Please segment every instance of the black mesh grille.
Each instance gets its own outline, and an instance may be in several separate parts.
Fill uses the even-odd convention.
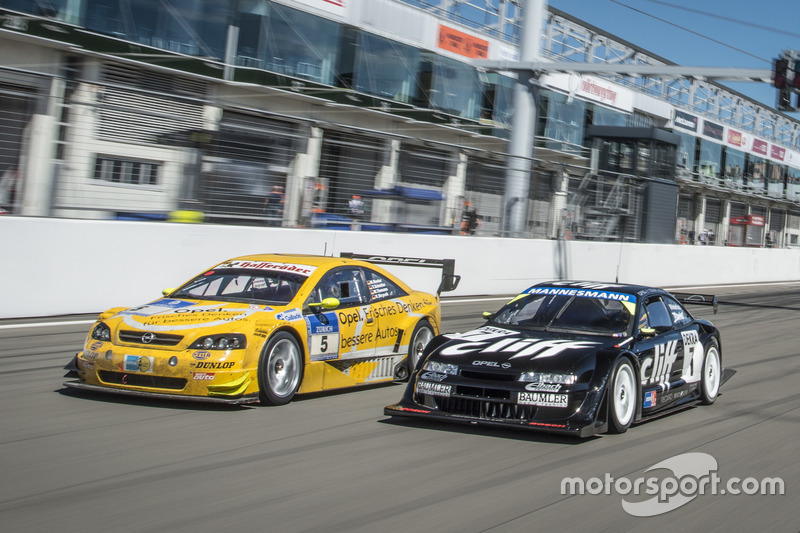
[[[130,374],[101,370],[99,373],[99,379],[105,383],[121,385],[162,389],[181,390],[186,386],[187,380],[183,378],[162,377],[144,374]]]
[[[446,413],[485,419],[527,421],[533,420],[537,411],[537,406],[521,405],[513,403],[483,399],[477,399],[457,397],[430,397],[433,401],[433,407]]]
[[[120,341],[127,343],[155,346],[176,346],[183,338],[183,336],[179,335],[161,333],[121,330],[118,334]],[[146,342],[142,337],[148,334],[149,342]]]

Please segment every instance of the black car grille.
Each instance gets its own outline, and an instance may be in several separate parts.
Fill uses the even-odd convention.
[[[101,381],[108,384],[125,385],[140,387],[176,390],[182,390],[187,385],[187,380],[183,378],[162,377],[143,374],[129,374],[118,372],[100,370],[98,376]]]
[[[127,343],[154,346],[175,346],[183,339],[182,335],[124,330],[120,330],[118,334],[120,341]],[[142,338],[146,335],[148,340]]]
[[[435,408],[442,412],[451,414],[491,420],[530,421],[534,419],[537,411],[537,406],[522,405],[486,399],[480,399],[456,397],[431,397]]]

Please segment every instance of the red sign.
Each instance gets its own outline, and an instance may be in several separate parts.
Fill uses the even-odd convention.
[[[484,59],[488,58],[488,52],[489,42],[487,41],[443,25],[439,25],[439,35],[438,44],[439,48],[470,58],[479,58]]]
[[[738,146],[742,146],[743,142],[743,137],[742,133],[732,129],[728,129],[728,143]]]
[[[735,225],[742,225],[765,226],[765,217],[758,215],[749,215],[747,216],[735,216],[730,218],[730,224]]]
[[[786,151],[784,148],[774,145],[771,145],[771,150],[770,154],[772,158],[780,161],[784,161]]]
[[[767,155],[768,147],[768,142],[754,138],[752,148],[754,152],[764,155]]]

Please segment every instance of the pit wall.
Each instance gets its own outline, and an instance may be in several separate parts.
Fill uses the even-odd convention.
[[[539,281],[550,279],[571,279],[633,283],[666,287],[786,281],[800,280],[800,250],[541,240],[367,232],[120,221],[99,221],[5,216],[0,217],[0,248],[2,252],[0,318],[39,317],[100,312],[109,307],[139,305],[158,298],[164,288],[175,287],[214,264],[239,255],[280,252],[338,256],[342,252],[391,256],[455,259],[455,272],[463,277],[457,290],[446,296],[512,295]],[[439,282],[438,270],[403,266],[387,267],[414,288],[434,292]]]

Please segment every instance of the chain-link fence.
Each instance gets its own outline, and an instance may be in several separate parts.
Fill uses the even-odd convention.
[[[76,76],[53,80],[47,96],[10,85],[0,86],[0,162],[4,183],[0,204],[13,213],[77,218],[204,221],[209,223],[490,236],[508,236],[503,228],[509,207],[525,201],[528,217],[524,237],[663,242],[698,241],[701,228],[694,228],[699,210],[705,209],[705,224],[723,231],[724,205],[711,197],[699,208],[698,194],[681,189],[680,183],[590,169],[588,149],[575,146],[585,157],[572,163],[533,159],[527,198],[510,198],[505,187],[507,155],[491,150],[401,134],[386,126],[366,129],[242,104],[242,99],[208,98],[212,92],[203,80],[189,80],[102,64],[94,82],[85,81]],[[786,216],[769,217],[769,231],[781,232]],[[552,138],[540,137],[536,142],[552,156]]]

